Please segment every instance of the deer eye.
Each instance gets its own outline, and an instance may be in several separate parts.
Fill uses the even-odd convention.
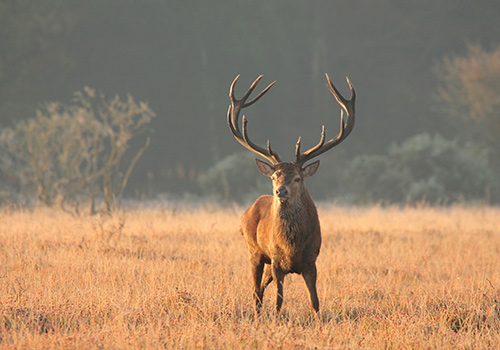
[[[296,182],[300,182],[301,180],[300,176],[299,178],[298,176],[297,179],[296,177],[294,181]]]

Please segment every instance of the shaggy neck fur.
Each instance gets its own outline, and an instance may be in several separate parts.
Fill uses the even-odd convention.
[[[306,209],[311,207],[316,208],[306,189],[304,191],[292,202],[286,202],[282,203],[278,198],[274,198],[274,214],[279,218],[276,222],[278,226],[276,231],[281,233],[284,237],[293,242],[300,240],[300,235],[303,235],[307,230],[303,227],[308,220],[307,220],[311,213]]]

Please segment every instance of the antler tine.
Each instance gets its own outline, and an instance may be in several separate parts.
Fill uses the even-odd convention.
[[[301,156],[310,154],[311,153],[316,151],[321,148],[324,144],[325,140],[325,127],[323,124],[320,140],[317,145],[302,154],[300,153],[301,137],[299,137],[299,138],[296,145],[296,153],[295,151],[296,157],[296,163],[300,163]]]
[[[355,120],[355,103],[356,93],[351,83],[347,77],[346,79],[351,91],[351,99],[348,100],[343,97],[329,78],[328,74],[325,73],[328,84],[327,85],[330,91],[342,108],[341,112],[340,129],[339,133],[333,138],[324,144],[325,134],[325,129],[323,125],[320,142],[315,146],[303,153],[300,153],[300,137],[296,147],[296,159],[295,163],[301,166],[310,159],[314,158],[336,146],[346,139],[353,129]],[[347,121],[345,121],[344,114],[344,110],[347,115]]]
[[[273,165],[281,162],[279,156],[271,150],[269,140],[266,149],[255,144],[249,139],[246,126],[247,121],[244,115],[242,119],[242,131],[239,130],[239,114],[242,109],[247,107],[258,101],[276,82],[276,80],[270,84],[254,98],[250,102],[245,102],[249,97],[263,76],[259,76],[253,83],[241,99],[236,99],[234,95],[234,88],[239,77],[238,75],[231,84],[229,95],[232,104],[229,107],[227,116],[229,129],[238,142],[246,148],[270,161]]]
[[[276,84],[276,80],[270,84],[252,100],[246,103],[245,102],[243,107],[248,107],[255,103],[256,102],[275,84]],[[246,101],[246,100],[253,91],[257,85],[260,80],[262,79],[263,75],[260,75],[254,82],[249,89],[245,95],[243,99]]]
[[[247,126],[247,120],[244,115],[242,118],[242,122],[243,140],[245,141],[246,145],[244,145],[246,148],[259,154],[263,156],[269,160],[273,162],[274,163],[274,159],[277,159],[279,164],[280,161],[279,156],[271,150],[270,143],[269,139],[268,141],[267,139],[267,150],[255,144],[249,139],[246,126]],[[268,159],[268,155],[272,156],[273,159]],[[248,145],[249,147],[245,146]]]
[[[340,105],[347,114],[348,120],[345,132],[342,140],[348,136],[352,130],[354,126],[355,112],[354,108],[355,106],[356,92],[351,83],[348,77],[345,78],[349,86],[351,93],[351,98],[352,99],[348,100],[343,97],[335,86],[331,81],[328,75],[329,74],[325,74],[328,82],[328,87],[330,91]],[[343,119],[343,112],[341,115],[341,119]]]

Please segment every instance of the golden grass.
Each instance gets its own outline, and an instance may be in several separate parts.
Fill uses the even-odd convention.
[[[263,317],[253,318],[250,275],[243,239],[238,232],[241,210],[211,208],[187,210],[134,210],[115,213],[109,217],[74,217],[54,210],[20,211],[0,210],[0,348],[51,349],[114,349],[137,348],[151,349],[232,348],[255,349],[387,349],[431,348],[442,349],[473,349],[500,348],[500,210],[493,208],[347,208],[327,206],[320,208],[323,237],[322,250],[318,260],[320,308],[319,318],[312,317],[302,279],[296,275],[288,275],[285,281],[283,314],[277,318],[272,314],[275,290],[272,284],[266,292]]]

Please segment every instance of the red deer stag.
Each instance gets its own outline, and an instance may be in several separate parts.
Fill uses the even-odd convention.
[[[250,261],[253,280],[255,308],[258,314],[262,305],[264,290],[274,279],[277,283],[276,312],[280,311],[283,300],[283,283],[285,275],[291,273],[301,274],[307,287],[312,308],[318,313],[319,303],[316,287],[317,272],[315,263],[320,250],[321,240],[320,225],[315,205],[304,185],[304,179],[315,174],[319,166],[319,160],[304,167],[305,163],[336,146],[346,139],[354,127],[355,115],[355,91],[347,77],[347,82],[350,88],[352,96],[350,100],[344,99],[326,74],[329,89],[341,107],[340,132],[332,139],[325,143],[325,129],[323,125],[320,141],[317,145],[304,152],[300,150],[301,141],[300,136],[295,149],[295,162],[282,162],[277,153],[272,150],[268,140],[266,149],[255,144],[248,138],[246,117],[242,116],[242,126],[240,131],[239,124],[240,111],[258,101],[276,82],[272,83],[253,99],[247,102],[247,100],[263,76],[258,77],[239,101],[234,97],[234,88],[239,77],[238,75],[231,85],[229,94],[231,102],[227,116],[229,128],[236,140],[249,150],[268,160],[271,164],[255,159],[256,164],[261,173],[271,178],[273,185],[273,195],[265,195],[258,198],[251,207],[246,210],[241,219],[241,232],[244,237]],[[348,116],[344,119],[344,110]]]

